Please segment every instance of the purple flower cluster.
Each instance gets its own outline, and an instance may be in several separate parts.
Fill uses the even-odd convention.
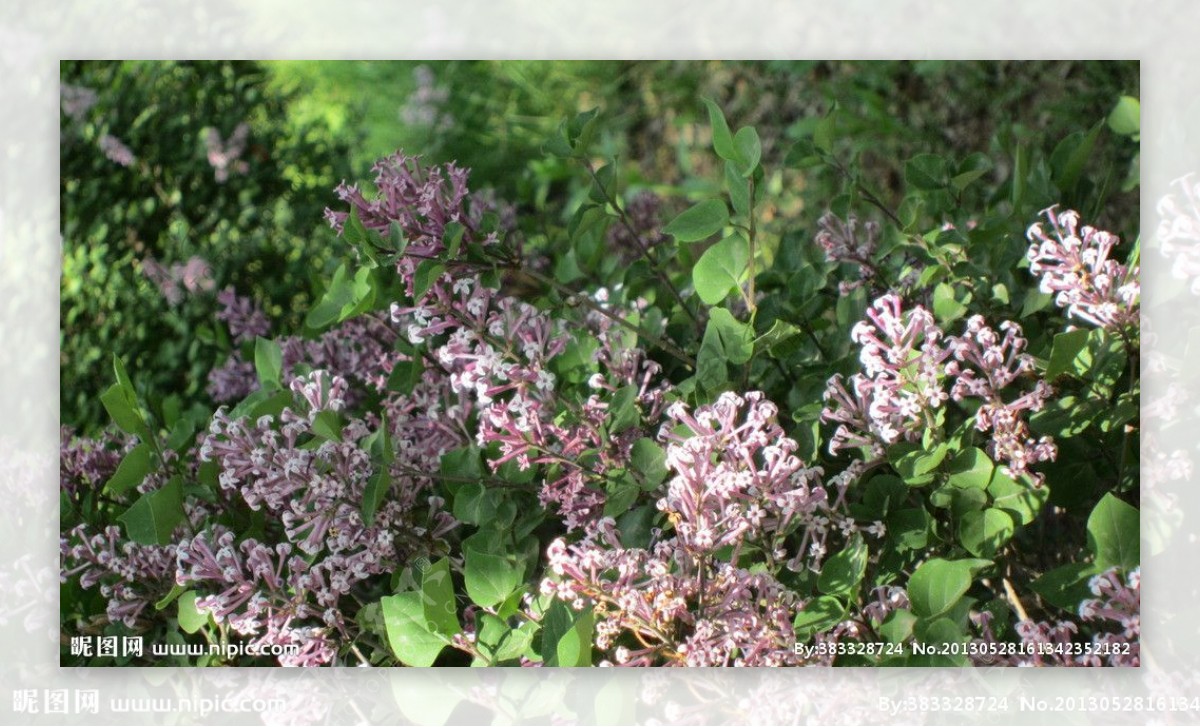
[[[1002,394],[1033,371],[1033,361],[1024,351],[1026,343],[1017,324],[1007,320],[999,326],[1003,336],[987,326],[981,315],[969,318],[964,335],[944,338],[931,313],[919,305],[906,312],[898,296],[890,292],[875,301],[867,310],[867,319],[855,325],[851,337],[862,346],[859,358],[864,371],[849,378],[849,388],[839,374],[829,380],[822,419],[840,423],[829,445],[832,453],[851,446],[867,449],[873,457],[882,456],[884,446],[900,441],[915,441],[938,424],[937,410],[950,398],[959,403],[970,399],[982,401],[975,413],[976,430],[992,434],[987,447],[992,458],[1004,461],[1012,475],[1027,474],[1037,481],[1029,466],[1055,458],[1057,451],[1051,437],[1033,438],[1023,415],[1041,410],[1052,390],[1046,382],[1038,379],[1031,389],[1006,402]]]
[[[60,100],[62,112],[67,116],[75,121],[82,121],[87,112],[96,104],[98,97],[96,91],[90,88],[63,83],[60,89]]]
[[[408,283],[420,260],[434,258],[445,251],[444,237],[448,223],[459,223],[465,228],[463,246],[473,242],[488,244],[496,242],[496,234],[480,235],[476,229],[482,219],[482,210],[471,205],[467,186],[468,170],[451,163],[444,166],[423,167],[418,158],[398,152],[374,164],[376,196],[369,201],[356,185],[340,184],[335,190],[339,199],[354,207],[363,226],[388,238],[393,224],[398,226],[408,243],[405,253],[397,263],[397,270]],[[330,225],[341,234],[350,213],[327,209],[325,216]]]
[[[625,219],[628,224],[615,224],[609,227],[607,234],[607,240],[611,248],[627,262],[631,262],[640,259],[644,256],[643,250],[652,250],[666,243],[669,238],[662,231],[662,198],[648,190],[642,190],[632,196],[625,207]]]
[[[1129,268],[1108,257],[1120,240],[1117,236],[1090,226],[1079,227],[1080,215],[1072,210],[1057,212],[1055,206],[1043,211],[1051,228],[1048,235],[1040,222],[1030,226],[1026,234],[1031,243],[1027,253],[1031,273],[1041,276],[1039,287],[1042,292],[1055,295],[1056,305],[1067,309],[1068,316],[1108,329],[1120,329],[1138,326],[1139,316],[1140,284],[1138,280],[1138,265]]]
[[[174,263],[168,268],[150,255],[141,262],[142,270],[148,279],[155,284],[170,305],[178,305],[183,299],[185,293],[190,294],[211,291],[215,285],[210,264],[200,256],[192,256],[184,263]]]
[[[1051,437],[1032,438],[1022,413],[1040,411],[1053,390],[1044,380],[1038,379],[1032,389],[1008,403],[1003,400],[1000,392],[1034,370],[1032,358],[1023,352],[1027,343],[1018,324],[1008,321],[1001,323],[1002,337],[986,325],[982,316],[977,315],[969,318],[964,336],[950,338],[949,343],[955,359],[946,366],[946,374],[956,377],[951,393],[953,399],[960,402],[970,398],[983,400],[975,415],[975,426],[978,431],[992,434],[989,444],[989,454],[995,460],[1003,460],[1013,475],[1028,474],[1036,481],[1040,477],[1029,472],[1028,467],[1039,462],[1054,460],[1058,452]]]
[[[299,408],[285,407],[277,419],[268,414],[253,422],[245,418],[233,419],[223,410],[217,411],[200,451],[200,460],[218,463],[220,487],[255,511],[263,512],[269,526],[279,529],[282,539],[273,546],[250,537],[241,543],[245,568],[232,548],[232,534],[220,533],[215,536],[220,548],[214,557],[205,539],[198,537],[180,548],[179,583],[200,585],[213,592],[199,604],[243,633],[265,634],[273,639],[295,639],[300,628],[306,643],[330,629],[344,635],[348,627],[338,603],[363,581],[394,569],[414,554],[425,553],[456,524],[437,498],[427,498],[428,511],[419,514],[420,492],[428,483],[404,474],[383,480],[390,485],[370,524],[363,521],[362,502],[374,472],[367,440],[373,434],[364,420],[349,420],[332,439],[319,436],[313,425],[323,412],[338,414],[345,408],[346,380],[318,371],[290,383]],[[332,651],[322,646],[311,649],[312,659],[332,656]],[[308,622],[319,615],[322,627]]]
[[[62,559],[61,582],[77,576],[83,589],[99,586],[102,595],[109,599],[106,613],[110,622],[120,622],[131,628],[136,628],[140,614],[170,589],[174,574],[175,546],[142,545],[123,538],[118,526],[108,526],[100,533],[90,533],[88,526],[81,524],[60,536],[60,554]]]
[[[406,100],[400,111],[400,117],[406,125],[430,127],[438,131],[446,131],[454,126],[454,117],[442,108],[449,98],[449,90],[436,84],[436,77],[432,69],[425,65],[420,65],[413,69],[413,76],[417,86]]]
[[[1089,583],[1094,598],[1086,599],[1080,604],[1078,614],[1082,622],[1093,625],[1094,633],[1088,646],[1082,648],[1076,641],[1081,629],[1080,624],[1068,619],[1052,622],[1023,619],[1014,626],[1024,648],[1014,655],[999,656],[992,650],[983,650],[976,662],[988,665],[1000,664],[1010,666],[1140,666],[1140,568],[1135,568],[1123,579],[1115,568],[1092,577]],[[990,625],[990,613],[982,612],[971,617],[982,633],[979,643],[996,644],[997,640]]]
[[[219,131],[211,127],[206,130],[204,140],[207,158],[214,171],[215,180],[220,183],[227,181],[231,173],[238,174],[246,174],[249,170],[249,164],[241,157],[246,149],[250,128],[247,123],[243,122],[238,124],[227,140],[223,140]]]
[[[827,261],[837,263],[850,263],[857,266],[859,277],[858,281],[842,282],[839,286],[839,292],[844,295],[865,284],[877,275],[877,270],[872,260],[878,250],[880,229],[877,222],[869,221],[863,224],[860,233],[858,218],[852,214],[844,221],[832,212],[827,212],[818,219],[818,230],[814,241],[824,250]]]
[[[831,454],[848,447],[865,447],[877,456],[882,454],[882,446],[904,440],[913,440],[932,425],[934,412],[949,398],[943,386],[943,362],[950,352],[941,345],[942,333],[930,312],[918,305],[906,312],[898,295],[890,293],[877,299],[866,311],[867,319],[856,324],[852,331],[852,339],[861,345],[860,360],[864,372],[850,376],[848,389],[839,374],[831,378],[825,394],[826,406],[822,414],[823,420],[840,422],[829,446]]]
[[[769,566],[787,560],[786,537],[803,527],[805,542],[824,549],[824,536],[816,520],[837,517],[819,480],[820,471],[806,468],[793,453],[798,447],[775,422],[777,408],[757,391],[745,395],[723,394],[713,406],[698,407],[692,414],[679,402],[669,407],[660,438],[667,443],[667,466],[675,473],[658,505],[673,525],[673,537],[661,539],[647,549],[622,547],[613,519],[605,518],[579,541],[571,544],[561,538],[552,543],[547,554],[553,577],[544,579],[540,590],[581,610],[591,604],[596,617],[596,647],[609,653],[613,663],[624,665],[779,665],[800,663],[790,645],[795,641],[791,621],[798,604],[796,595],[765,572],[753,572],[737,566],[742,549],[751,545],[764,552]],[[717,550],[731,547],[729,562],[717,557]],[[836,485],[843,494],[848,481]]]
[[[129,167],[136,161],[136,157],[130,148],[118,138],[105,132],[98,140],[98,145],[102,152],[110,161],[123,167]]]
[[[233,288],[227,288],[217,294],[217,301],[222,307],[216,317],[227,324],[232,338],[235,342],[252,341],[257,337],[267,335],[270,331],[270,323],[262,309],[250,298],[239,296]]]

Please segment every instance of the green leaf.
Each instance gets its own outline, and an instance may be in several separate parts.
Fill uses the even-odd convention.
[[[940,650],[945,645],[962,643],[966,637],[961,627],[950,618],[942,618],[918,621],[914,629],[914,639],[918,642]],[[968,663],[965,654],[951,652],[946,654],[938,653],[914,655],[910,664],[924,666],[964,666]]]
[[[1103,122],[1099,122],[1085,135],[1078,131],[1064,139],[1055,149],[1051,157],[1051,165],[1053,170],[1052,179],[1063,193],[1072,193],[1089,158],[1103,126]]]
[[[806,604],[804,608],[797,612],[793,625],[797,642],[802,642],[807,640],[817,633],[821,633],[828,630],[844,619],[848,612],[847,607],[837,598],[827,595],[816,598]]]
[[[485,608],[494,606],[504,601],[515,592],[522,583],[526,564],[514,553],[497,552],[488,547],[483,540],[474,535],[463,542],[464,564],[463,574],[467,594],[474,603]]]
[[[100,397],[101,402],[111,418],[123,432],[140,436],[147,432],[147,428],[142,417],[135,404],[127,397],[126,392],[119,382],[110,386]]]
[[[411,393],[415,387],[421,380],[425,369],[423,360],[418,356],[414,356],[410,361],[396,361],[388,378],[387,385],[388,390],[393,392],[407,395]]]
[[[938,321],[944,325],[958,319],[967,311],[967,307],[956,299],[954,287],[946,283],[940,283],[934,288],[933,299],[933,311]]]
[[[981,490],[986,489],[991,481],[994,469],[994,464],[983,450],[976,447],[969,447],[961,451],[952,458],[949,464],[949,482],[956,487]]]
[[[718,156],[727,161],[731,161],[736,163],[740,161],[737,149],[734,144],[733,138],[723,112],[720,107],[710,99],[705,98],[703,101],[707,108],[712,129],[713,143],[714,150]]]
[[[959,166],[956,174],[951,180],[951,185],[959,192],[963,191],[972,183],[992,169],[992,161],[981,152],[977,152],[967,157]]]
[[[450,450],[443,454],[440,461],[440,471],[442,475],[453,479],[469,481],[483,479],[483,466],[480,459],[480,452],[478,448],[472,445],[468,445]]]
[[[616,391],[609,404],[609,416],[610,422],[608,426],[609,432],[614,434],[622,432],[637,424],[642,416],[637,404],[638,386],[631,384]]]
[[[198,595],[196,591],[188,591],[180,595],[178,602],[178,614],[177,619],[181,629],[188,634],[194,634],[209,623],[209,615],[207,611],[202,612],[197,609],[196,602]]]
[[[435,282],[439,279],[445,271],[445,266],[435,260],[423,260],[415,269],[413,277],[413,302],[421,301]]]
[[[389,645],[397,658],[407,665],[417,667],[431,666],[444,647],[448,644],[448,639],[430,630],[425,614],[421,592],[407,592],[382,598],[380,604]]]
[[[1122,136],[1134,136],[1140,132],[1140,103],[1138,99],[1130,96],[1122,96],[1107,118],[1107,122],[1112,131]]]
[[[832,556],[825,562],[818,580],[818,588],[824,593],[831,595],[852,595],[864,576],[868,557],[868,550],[861,537],[855,534],[846,548]]]
[[[885,618],[879,629],[880,635],[890,643],[896,644],[901,643],[912,636],[913,631],[917,618],[912,612],[906,609],[902,609],[893,612]]]
[[[1076,373],[1086,369],[1090,364],[1090,358],[1086,357],[1089,334],[1089,330],[1080,329],[1055,335],[1046,370],[1046,378],[1051,379],[1068,372]]]
[[[364,523],[369,527],[373,524],[374,517],[380,505],[384,502],[391,487],[390,475],[386,467],[382,467],[371,476],[364,489],[362,506],[361,510]]]
[[[187,591],[186,587],[179,585],[177,582],[166,595],[154,604],[155,611],[162,611],[177,599],[179,596]]]
[[[320,437],[331,441],[340,442],[344,423],[338,413],[329,409],[325,409],[318,412],[313,421],[312,427],[313,433]]]
[[[446,224],[443,233],[443,243],[446,248],[446,258],[452,260],[456,259],[459,253],[466,228],[459,222],[451,221]]]
[[[946,186],[946,177],[947,173],[945,159],[935,154],[920,154],[910,159],[905,163],[904,172],[907,185],[915,189],[926,191],[940,189]]]
[[[988,494],[991,495],[994,507],[1007,511],[1019,525],[1026,525],[1033,521],[1042,508],[1049,495],[1047,487],[1034,487],[1024,480],[1016,481],[997,468],[987,489]]]
[[[920,444],[906,443],[900,443],[889,448],[889,458],[893,460],[893,465],[900,476],[909,486],[922,486],[933,481],[933,473],[944,459],[948,451],[947,443],[943,442],[928,450],[923,449]]]
[[[702,301],[709,305],[716,305],[723,301],[730,292],[739,286],[746,271],[749,258],[749,244],[737,233],[724,239],[708,248],[694,266],[692,276],[696,291]]]
[[[728,193],[735,213],[748,219],[752,212],[751,207],[750,184],[748,180],[740,174],[735,163],[731,161],[725,163],[725,179]]]
[[[319,302],[311,308],[305,319],[305,325],[314,329],[322,329],[336,322],[347,305],[352,305],[354,298],[354,287],[347,277],[348,272],[344,262],[336,269],[328,287]]]
[[[591,666],[592,640],[594,617],[590,607],[581,612],[575,612],[561,601],[555,599],[545,614],[542,633],[542,654],[545,666]]]
[[[742,176],[750,177],[758,166],[762,155],[761,141],[755,128],[747,126],[739,129],[733,140],[737,153]]]
[[[144,494],[124,513],[116,519],[125,525],[126,533],[131,540],[144,545],[166,545],[171,542],[174,529],[184,518],[182,495],[182,478],[176,475],[161,488]]]
[[[801,329],[790,323],[777,318],[768,331],[754,341],[753,347],[755,352],[772,351],[777,347],[801,334]]]
[[[819,121],[814,129],[812,140],[814,146],[819,150],[827,154],[831,152],[836,132],[836,125],[838,113],[835,107],[825,116]]]
[[[112,357],[112,363],[114,371],[114,375],[117,382],[121,387],[129,401],[135,402],[137,397],[134,387],[123,362],[115,352]]]
[[[105,492],[111,495],[119,495],[140,485],[153,469],[153,448],[147,443],[140,443],[128,452],[121,461],[116,470],[105,485]]]
[[[710,313],[710,317],[706,329],[704,341],[708,343],[711,334],[717,344],[722,355],[731,363],[738,365],[748,362],[753,354],[753,329],[748,325],[740,322],[726,308],[713,308]]]
[[[996,508],[989,508],[982,511],[971,511],[964,514],[960,520],[959,540],[971,555],[991,559],[1012,536],[1015,530],[1012,517],[1004,511]]]
[[[282,367],[282,350],[276,341],[256,336],[255,349],[255,366],[258,379],[263,388],[273,387],[278,389],[281,385]]]
[[[429,630],[446,637],[450,637],[462,630],[458,618],[451,573],[448,558],[442,558],[424,570],[421,583],[421,600],[424,614]]]
[[[951,560],[932,558],[918,566],[909,580],[907,588],[913,612],[920,617],[930,619],[948,612],[970,588],[973,573],[991,562],[977,559]]]
[[[894,541],[900,550],[922,550],[927,546],[931,527],[931,519],[925,508],[908,508],[895,511],[888,517],[887,531],[889,538]]]
[[[636,500],[641,490],[637,482],[626,473],[619,476],[610,476],[606,484],[606,498],[603,513],[606,517],[616,517],[628,511]]]
[[[1013,163],[1011,203],[1014,208],[1018,208],[1023,201],[1028,184],[1029,168],[1029,149],[1024,145],[1019,145],[1015,151]]]
[[[363,224],[359,215],[357,207],[351,205],[351,209],[342,230],[342,235],[346,242],[356,247],[369,240],[369,235]]]
[[[1087,523],[1089,546],[1094,554],[1097,567],[1101,569],[1119,567],[1127,571],[1137,567],[1140,563],[1140,517],[1137,509],[1108,492],[1092,511]]]
[[[642,476],[642,484],[645,489],[653,489],[665,479],[670,472],[666,464],[665,450],[649,438],[641,438],[635,442],[631,450],[631,461],[633,466]]]
[[[1070,563],[1047,572],[1030,584],[1030,589],[1052,604],[1075,615],[1081,602],[1092,595],[1089,586],[1089,579],[1099,571],[1094,564],[1087,563]]]
[[[718,199],[710,199],[695,205],[677,216],[663,228],[663,232],[673,236],[681,242],[693,242],[705,239],[722,229],[728,223],[728,210],[724,202]]]
[[[481,525],[496,517],[496,513],[503,495],[500,491],[486,488],[481,482],[471,482],[458,485],[454,493],[453,514],[456,519],[468,524]]]

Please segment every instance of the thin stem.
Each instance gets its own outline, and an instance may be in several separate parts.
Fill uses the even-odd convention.
[[[752,175],[749,181],[749,214],[748,245],[749,249],[748,260],[748,277],[749,275],[747,302],[752,320],[756,311],[755,290],[756,226],[754,211],[756,187],[754,179]]]
[[[596,186],[604,196],[605,202],[615,210],[621,223],[630,234],[642,255],[661,282],[665,285],[682,308],[692,320],[697,327],[697,332],[701,331],[701,323],[695,312],[687,305],[679,291],[659,265],[657,259],[651,255],[649,247],[634,227],[626,212],[610,194],[608,190],[599,180],[595,170],[590,160],[584,158],[582,162]]]
[[[636,333],[648,341],[676,358],[691,368],[695,368],[696,361],[676,345],[613,313],[591,300],[589,296],[577,292],[548,276],[534,270],[528,270],[527,273],[536,280],[570,297],[591,310],[600,314]]]

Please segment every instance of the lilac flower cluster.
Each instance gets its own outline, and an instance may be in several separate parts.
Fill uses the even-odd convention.
[[[63,83],[60,89],[60,100],[62,112],[76,122],[82,121],[86,114],[97,103],[98,95],[94,89]]]
[[[300,374],[311,369],[321,369],[345,379],[357,386],[346,393],[348,404],[352,406],[362,398],[358,386],[377,393],[383,393],[393,366],[405,357],[395,351],[391,345],[397,334],[388,322],[372,317],[351,318],[323,333],[315,340],[297,336],[286,336],[276,339],[282,351],[282,384],[289,385]],[[218,404],[238,401],[257,389],[259,385],[254,364],[244,357],[240,349],[234,349],[225,363],[209,371],[207,392]],[[236,304],[225,309],[232,337],[268,334],[270,326],[261,312],[249,299],[234,296]]]
[[[877,299],[866,311],[867,319],[856,324],[852,331],[852,339],[861,345],[860,360],[864,372],[850,376],[848,389],[840,374],[830,378],[825,395],[826,407],[821,415],[824,420],[840,423],[829,445],[830,453],[849,447],[865,447],[876,456],[882,455],[883,446],[903,440],[913,440],[932,424],[934,412],[949,398],[943,386],[943,362],[950,352],[941,345],[942,332],[930,312],[918,305],[906,312],[898,295],[890,293]]]
[[[88,493],[98,492],[115,472],[121,460],[135,443],[132,438],[112,430],[107,430],[95,438],[79,437],[71,427],[65,426],[60,429],[60,453],[59,457],[60,491],[76,499]]]
[[[859,280],[839,283],[839,292],[844,295],[865,284],[877,275],[877,270],[872,260],[878,250],[880,229],[877,222],[869,221],[863,224],[860,232],[858,218],[852,214],[844,221],[832,212],[827,212],[818,219],[818,230],[814,241],[824,250],[827,262],[850,263],[858,267]]]
[[[211,291],[215,286],[210,265],[206,260],[198,256],[192,256],[184,263],[174,263],[168,268],[150,255],[141,262],[143,274],[158,287],[163,296],[170,305],[178,305],[183,299],[185,293],[192,294]]]
[[[98,140],[98,145],[102,152],[109,160],[118,165],[124,167],[130,167],[136,161],[136,157],[130,148],[118,138],[105,132]]]
[[[435,258],[446,250],[444,240],[447,224],[460,223],[465,229],[462,243],[464,247],[470,243],[491,244],[497,241],[496,233],[482,235],[477,230],[484,213],[480,205],[471,205],[470,192],[467,186],[468,170],[451,163],[444,166],[423,167],[418,158],[398,152],[374,164],[376,196],[369,201],[356,185],[340,184],[335,190],[339,199],[351,205],[366,228],[377,232],[387,238],[393,223],[399,227],[408,243],[405,253],[397,262],[397,270],[410,285],[413,272],[421,260]],[[326,209],[325,218],[336,231],[342,232],[350,213]]]
[[[1039,287],[1042,292],[1055,295],[1056,305],[1067,309],[1068,316],[1085,321],[1102,328],[1115,330],[1138,325],[1140,289],[1138,265],[1129,268],[1108,257],[1120,240],[1117,236],[1090,226],[1079,227],[1080,215],[1072,210],[1057,212],[1055,206],[1043,211],[1051,227],[1048,235],[1040,223],[1033,223],[1026,233],[1031,243],[1027,253],[1031,274],[1042,276]]]
[[[219,131],[211,127],[206,130],[204,140],[207,158],[214,171],[215,180],[220,183],[227,181],[231,173],[238,174],[246,174],[249,170],[249,164],[241,157],[246,148],[250,127],[246,122],[238,123],[228,139],[223,140]]]
[[[1033,359],[1023,352],[1027,343],[1018,324],[1008,321],[1001,323],[1002,337],[986,325],[982,316],[977,315],[969,318],[964,336],[950,338],[949,343],[955,359],[946,366],[946,373],[956,378],[950,394],[958,402],[971,398],[983,400],[975,415],[975,425],[978,432],[992,432],[988,453],[993,459],[1006,461],[1008,470],[1014,475],[1026,474],[1040,482],[1040,477],[1029,472],[1029,466],[1041,462],[1054,460],[1058,453],[1051,437],[1032,438],[1022,413],[1040,411],[1053,390],[1044,380],[1038,379],[1032,389],[1010,402],[1004,402],[1000,392],[1016,382],[1018,378],[1033,371]]]
[[[252,299],[238,295],[233,288],[226,288],[217,294],[217,301],[222,307],[216,317],[227,324],[232,338],[235,342],[253,341],[256,337],[268,335],[270,328],[270,323],[265,314]]]
[[[200,585],[211,593],[198,604],[244,634],[261,634],[275,643],[300,639],[307,645],[303,653],[316,662],[327,661],[334,652],[324,644],[326,629],[344,636],[351,627],[338,605],[360,582],[392,570],[414,554],[425,553],[456,524],[436,498],[428,498],[428,512],[417,514],[423,482],[404,475],[389,481],[397,495],[383,498],[370,524],[364,522],[361,510],[365,491],[373,472],[367,439],[372,433],[364,420],[352,419],[338,432],[340,440],[315,438],[314,423],[320,413],[343,411],[348,382],[319,370],[290,384],[301,406],[284,408],[277,420],[268,414],[253,422],[245,418],[233,419],[223,410],[217,411],[200,451],[200,460],[218,462],[220,487],[232,497],[240,497],[251,510],[263,512],[269,524],[281,530],[282,540],[273,546],[252,538],[241,542],[245,565],[231,548],[232,534],[216,533],[219,550],[213,555],[206,539],[198,537],[179,549],[179,584]],[[319,616],[322,626],[310,623]]]
[[[777,665],[800,663],[790,646],[795,641],[791,621],[798,604],[796,595],[769,575],[770,563],[781,563],[789,557],[784,540],[798,528],[805,528],[805,542],[823,546],[823,536],[814,525],[818,518],[838,517],[820,480],[820,470],[806,468],[793,454],[797,446],[776,423],[777,408],[757,391],[743,396],[725,392],[713,406],[699,407],[692,414],[680,403],[669,406],[661,437],[667,444],[667,465],[675,473],[658,505],[673,525],[673,535],[645,549],[622,547],[614,522],[607,517],[576,543],[554,540],[547,554],[554,577],[543,580],[541,592],[564,601],[577,610],[592,605],[597,620],[595,646],[611,654],[611,662],[622,665]],[[769,572],[752,572],[738,566],[739,554],[751,543],[766,554]],[[733,550],[728,562],[716,557],[716,550],[729,546]],[[843,494],[846,481],[836,484]]]
[[[864,372],[851,376],[848,389],[840,374],[829,379],[822,419],[840,423],[830,443],[831,454],[848,447],[861,447],[880,458],[885,446],[900,441],[915,441],[927,430],[937,427],[937,410],[950,398],[959,403],[971,399],[982,401],[974,416],[977,431],[992,433],[987,447],[992,458],[1004,461],[1012,474],[1038,478],[1027,469],[1033,464],[1054,459],[1057,451],[1051,437],[1033,438],[1023,415],[1041,410],[1052,390],[1046,382],[1037,379],[1032,389],[1007,402],[1001,394],[1033,371],[1033,359],[1024,352],[1026,343],[1017,324],[1007,320],[1000,325],[1001,335],[986,325],[982,315],[969,318],[963,336],[949,337],[942,344],[943,333],[930,313],[919,305],[906,312],[898,296],[890,292],[875,301],[867,310],[867,319],[856,324],[851,337],[862,346],[860,359]],[[945,390],[948,379],[952,380],[949,393]]]
[[[631,262],[640,259],[644,256],[643,250],[652,250],[666,243],[669,238],[662,231],[662,198],[648,190],[642,190],[632,196],[625,207],[625,223],[611,225],[606,233],[609,246],[627,262]]]
[[[1023,619],[1014,626],[1024,648],[1010,656],[997,656],[993,650],[982,650],[977,662],[984,665],[1031,666],[1140,666],[1140,568],[1135,568],[1123,579],[1115,568],[1092,577],[1089,583],[1093,596],[1080,604],[1078,614],[1082,622],[1091,624],[1094,631],[1089,648],[1080,648],[1076,641],[1081,629],[1080,624],[1068,619],[1052,622]],[[997,640],[990,625],[991,615],[985,611],[971,617],[983,634],[978,641],[985,644],[996,644]]]
[[[413,69],[413,77],[416,83],[416,87],[406,100],[400,111],[400,117],[406,125],[430,127],[438,131],[444,131],[453,127],[454,123],[453,115],[442,109],[449,97],[449,90],[437,84],[435,75],[432,69],[425,65],[420,65]]]
[[[551,361],[565,350],[571,339],[566,324],[531,305],[486,286],[461,257],[449,259],[442,238],[447,224],[455,221],[465,226],[464,241],[494,244],[498,236],[477,230],[484,203],[475,203],[467,187],[467,172],[455,166],[423,168],[412,158],[398,154],[376,165],[378,197],[370,201],[352,188],[340,187],[341,197],[351,203],[365,226],[381,231],[398,224],[410,242],[396,269],[411,291],[418,262],[435,256],[447,266],[418,301],[391,307],[390,322],[409,343],[426,349],[425,382],[436,388],[440,378],[457,399],[443,413],[455,422],[475,414],[474,441],[480,448],[498,444],[499,456],[489,462],[493,469],[513,460],[523,469],[545,464],[559,474],[544,481],[539,496],[544,505],[556,507],[569,530],[596,523],[606,501],[600,488],[609,470],[625,466],[638,429],[611,438],[602,431],[609,405],[603,394],[631,385],[637,387],[635,402],[642,414],[653,417],[661,413],[663,385],[655,380],[660,368],[613,331],[611,318],[591,311],[583,325],[599,344],[594,356],[600,370],[589,382],[597,393],[577,407],[559,398]],[[328,211],[326,216],[339,231],[349,213]],[[596,460],[584,468],[578,458],[589,450],[596,452]],[[600,294],[596,306],[606,305],[607,293]],[[571,416],[558,416],[565,408]]]
[[[107,526],[100,533],[91,533],[87,525],[80,524],[60,536],[60,554],[62,559],[61,582],[77,576],[82,587],[86,589],[98,586],[102,595],[108,599],[106,614],[109,621],[135,628],[146,607],[155,602],[170,590],[174,575],[175,546],[142,545],[125,539],[116,525]]]

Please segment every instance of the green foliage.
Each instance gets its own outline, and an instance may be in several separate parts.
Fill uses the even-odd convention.
[[[548,362],[559,407],[545,422],[574,425],[592,396],[604,405],[598,438],[621,462],[603,461],[598,447],[565,461],[532,449],[526,467],[504,450],[455,429],[433,472],[416,472],[403,455],[411,444],[386,397],[426,392],[424,372],[442,365],[402,336],[385,344],[403,358],[343,411],[320,410],[305,448],[349,444],[360,418],[372,431],[360,511],[363,523],[374,526],[396,497],[443,501],[457,523],[426,555],[407,541],[396,547],[403,566],[359,586],[341,604],[371,664],[588,666],[610,656],[594,646],[603,612],[539,594],[548,546],[580,539],[538,495],[572,463],[601,474],[584,486],[603,497],[622,547],[651,549],[679,525],[657,507],[676,473],[668,465],[662,422],[641,399],[640,378],[611,385],[602,342],[582,323],[606,316],[607,337],[640,350],[670,386],[663,407],[678,399],[690,407],[710,404],[722,392],[759,390],[780,408],[781,424],[807,467],[821,468],[831,497],[843,499],[852,524],[827,522],[829,556],[812,569],[783,566],[813,534],[797,524],[700,563],[707,577],[728,566],[768,574],[796,596],[792,625],[801,643],[852,618],[891,644],[960,643],[973,636],[970,615],[981,610],[1004,611],[1010,575],[1034,618],[1075,614],[1090,577],[1139,565],[1137,333],[1067,328],[1061,310],[1026,270],[1024,228],[1052,203],[1078,207],[1087,220],[1129,238],[1136,228],[1137,64],[441,62],[427,64],[436,89],[432,123],[405,119],[417,64],[64,63],[62,79],[98,90],[99,101],[82,121],[63,116],[63,422],[94,433],[110,422],[127,438],[97,492],[64,501],[64,525],[117,523],[134,543],[163,545],[189,529],[183,503],[223,499],[219,467],[178,464],[207,427],[213,404],[203,392],[207,373],[236,350],[261,386],[230,414],[254,419],[295,405],[278,335],[309,338],[344,323],[419,299],[444,275],[483,270],[484,280],[563,323],[566,347]],[[1050,436],[1058,459],[1016,475],[991,442],[982,411],[948,401],[929,412],[923,431],[867,454],[828,451],[834,426],[821,418],[826,381],[860,370],[859,348],[849,334],[870,303],[887,288],[923,306],[948,336],[959,334],[973,315],[1021,324],[1035,366],[997,396],[1006,403],[1042,377],[1056,388],[1045,408],[1029,417],[1032,438]],[[400,229],[370,230],[354,213],[336,242],[320,217],[341,177],[362,177],[367,164],[400,141],[432,163],[458,159],[472,169],[472,189],[495,189],[518,219],[494,247],[472,242],[465,220],[446,225],[446,253],[418,262],[410,291],[394,283],[395,262],[409,243]],[[831,260],[814,240],[823,211],[879,223],[878,248],[863,263]],[[231,286],[264,306],[276,329],[252,342],[233,343],[216,320],[213,292]],[[214,287],[170,303],[146,276],[147,259],[180,264],[195,254],[210,262]],[[155,593],[170,638],[214,637],[217,623],[195,608],[197,591]],[[250,125],[246,171],[219,181],[204,154],[209,127],[226,138],[241,120]],[[244,538],[284,539],[280,524],[246,508],[220,514],[221,524]],[[866,606],[882,585],[906,589],[911,606],[869,622]],[[63,614],[81,623],[105,611],[100,600],[64,589]],[[962,656],[863,658],[837,664],[962,665]],[[117,166],[98,149],[103,134],[118,136],[138,157],[130,167]],[[864,472],[835,493],[828,480],[861,456]],[[685,639],[694,620],[674,624],[670,637]],[[683,596],[693,616],[706,607],[694,593]],[[455,639],[474,623],[473,647]]]
[[[296,97],[273,88],[263,67],[251,62],[63,62],[61,83],[95,90],[97,102],[78,119],[62,114],[60,136],[63,267],[61,296],[62,422],[91,432],[105,420],[96,396],[109,352],[118,352],[139,372],[138,385],[153,405],[172,394],[203,401],[207,370],[225,358],[229,344],[216,335],[214,292],[229,286],[260,301],[270,316],[291,328],[298,322],[296,312],[308,308],[313,281],[330,257],[331,233],[320,218],[332,187],[350,172],[346,160],[349,138],[335,139],[323,125],[291,126],[288,112]],[[180,282],[178,301],[168,300],[147,275],[151,259],[166,268],[186,263],[193,255],[208,262],[211,284],[188,292]],[[233,168],[222,182],[207,157],[205,138],[210,129],[227,141],[241,122],[248,125],[244,173]],[[99,143],[105,134],[119,139],[136,157],[127,168],[107,159]]]

